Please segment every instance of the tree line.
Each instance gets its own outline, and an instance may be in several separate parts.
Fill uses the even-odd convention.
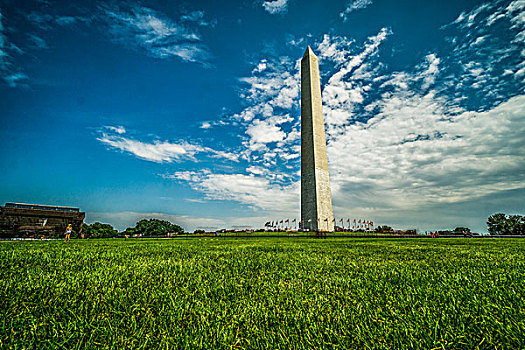
[[[180,226],[172,223],[166,220],[154,219],[142,219],[136,223],[134,227],[130,227],[120,233],[111,225],[98,222],[91,224],[84,223],[81,233],[73,232],[73,238],[79,238],[82,236],[88,238],[109,238],[121,236],[126,236],[130,237],[138,235],[142,237],[160,236],[164,236],[170,233],[177,234],[184,233],[184,229]],[[517,215],[508,215],[501,213],[497,213],[488,217],[487,222],[488,232],[492,235],[525,235],[525,216]],[[452,231],[444,231],[439,233],[463,234],[470,233],[470,229],[463,227],[458,227]],[[390,232],[394,230],[390,227],[391,226],[378,226],[375,231],[378,232]]]
[[[152,219],[142,219],[136,223],[135,227],[130,227],[120,233],[122,236],[130,236],[139,235],[144,237],[159,236],[163,236],[169,233],[179,234],[184,232],[184,229],[180,226],[172,223],[166,220]],[[118,231],[114,229],[111,225],[98,222],[91,224],[84,224],[82,228],[82,234],[87,238],[110,238],[120,236]]]
[[[487,224],[488,230],[491,235],[525,235],[525,216],[517,215],[507,215],[502,213],[498,213],[492,215],[488,217]]]
[[[183,228],[166,220],[152,219],[142,219],[136,223],[135,227],[130,227],[119,234],[131,237],[135,235],[139,235],[143,237],[166,235],[169,233],[179,234],[184,232]],[[525,216],[517,215],[508,215],[501,213],[490,215],[487,221],[488,232],[492,235],[525,235]],[[98,222],[91,224],[84,224],[82,230],[84,237],[97,238],[109,238],[118,236],[119,232],[113,228],[110,224],[105,224]],[[457,234],[461,234],[470,233],[470,229],[465,227],[458,227],[452,231],[446,231],[446,233]],[[393,231],[392,227],[384,225],[376,227],[376,232],[388,232]]]

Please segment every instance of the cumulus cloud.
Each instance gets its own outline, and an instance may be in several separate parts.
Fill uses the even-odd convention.
[[[250,136],[249,145],[250,149],[255,150],[259,149],[268,143],[283,141],[287,135],[279,126],[281,124],[293,121],[293,119],[287,115],[283,116],[273,116],[263,120],[257,119],[247,128],[246,133]]]
[[[143,49],[153,57],[162,58],[177,57],[187,62],[196,62],[208,66],[211,58],[209,48],[202,43],[202,39],[195,27],[190,24],[204,25],[209,23],[203,21],[204,12],[199,11],[184,15],[179,22],[174,21],[161,13],[150,8],[135,6],[128,9],[103,5],[99,7],[105,15],[102,19],[107,22],[112,39],[135,48]]]
[[[266,59],[262,59],[253,70],[252,73],[260,73],[266,69],[267,67],[267,61]]]
[[[342,17],[344,22],[348,19],[348,15],[352,12],[356,10],[363,9],[367,7],[372,4],[372,0],[352,0],[347,6],[344,11],[340,13],[340,17]]]
[[[247,161],[266,166],[277,167],[281,164],[293,161],[291,154],[296,152],[293,148],[297,143],[298,123],[298,117],[295,112],[298,105],[299,89],[299,79],[298,62],[284,56],[280,57],[269,57],[256,63],[251,76],[238,79],[242,85],[240,96],[248,105],[241,111],[230,118],[243,129],[245,134],[243,157]],[[270,148],[278,147],[278,152],[268,152]]]
[[[287,12],[288,8],[288,0],[271,0],[267,1],[263,1],[262,5],[263,7],[268,13],[273,14],[282,14]]]
[[[405,91],[390,95],[380,102],[379,113],[366,123],[348,126],[347,132],[329,141],[328,148],[333,182],[336,189],[336,198],[339,203],[348,205],[343,198],[350,198],[356,207],[368,201],[368,197],[381,198],[382,205],[394,208],[413,208],[438,202],[452,203],[480,197],[499,191],[522,188],[525,179],[521,170],[525,167],[525,158],[520,151],[525,145],[523,121],[524,117],[525,97],[516,97],[486,112],[465,112],[455,115],[447,115],[447,102],[435,96],[433,92],[423,95],[411,94]]]
[[[172,142],[156,140],[152,142],[145,142],[126,137],[126,131],[123,126],[118,127],[108,126],[103,129],[97,140],[111,147],[131,154],[141,159],[159,163],[166,163],[179,162],[185,160],[197,161],[196,154],[201,153],[206,153],[210,156],[216,158],[223,158],[232,161],[238,161],[238,155],[230,152],[222,151],[218,151],[211,148],[189,143],[185,141]]]
[[[189,171],[176,172],[170,175],[163,176],[170,179],[179,180],[189,183],[193,189],[203,193],[206,199],[215,200],[229,200],[238,202],[246,205],[258,210],[283,214],[286,213],[290,214],[295,213],[298,208],[299,190],[299,183],[294,183],[284,186],[279,184],[273,183],[265,177],[254,173],[254,167],[250,174],[215,174],[208,171],[193,172]]]

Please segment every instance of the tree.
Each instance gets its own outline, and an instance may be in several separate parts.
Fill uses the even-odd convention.
[[[506,223],[504,229],[505,234],[512,235],[524,235],[525,233],[525,217],[523,217],[519,215],[509,215],[509,216],[506,221]]]
[[[125,236],[131,237],[135,232],[135,229],[130,227],[126,228],[126,230],[121,233]]]
[[[97,238],[108,238],[115,237],[118,232],[109,224],[105,224],[98,222],[96,222],[90,225],[86,224],[83,225],[82,230],[86,237]]]
[[[383,232],[389,232],[393,231],[392,227],[385,225],[384,226],[380,226],[376,227],[375,231],[378,233]]]
[[[495,235],[502,234],[504,227],[506,219],[506,215],[502,213],[498,213],[490,216],[489,217],[487,221],[488,230],[491,235]]]
[[[505,214],[501,213],[490,215],[487,221],[488,230],[491,235],[525,235],[525,217],[518,215],[511,215],[507,217]]]
[[[465,227],[456,227],[453,231],[454,234],[468,234],[472,231],[469,228]]]
[[[153,219],[143,219],[138,221],[135,226],[132,230],[128,229],[124,232],[130,233],[141,234],[144,236],[161,235],[165,235],[168,233],[182,233],[184,232],[183,228],[177,225],[165,220]]]

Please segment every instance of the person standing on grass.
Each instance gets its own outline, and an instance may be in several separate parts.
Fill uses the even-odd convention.
[[[68,241],[70,240],[70,236],[72,231],[72,226],[73,225],[69,224],[68,225],[65,232],[65,240],[63,241]]]

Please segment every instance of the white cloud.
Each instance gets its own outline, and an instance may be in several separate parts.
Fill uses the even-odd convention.
[[[365,60],[376,55],[379,45],[392,33],[389,29],[383,28],[378,34],[369,38],[362,51],[356,55],[352,55],[348,45],[352,42],[347,39],[339,37],[330,38],[327,34],[324,35],[323,40],[319,45],[320,56],[333,61],[339,69],[329,78],[322,93],[325,122],[327,125],[327,132],[331,134],[338,132],[341,126],[354,120],[354,105],[362,103],[364,99],[363,94],[370,89],[370,84],[357,81],[370,76],[365,73],[366,68],[364,65]],[[357,73],[358,79],[354,79],[353,73]]]
[[[320,59],[328,59],[338,64],[342,64],[347,61],[348,57],[351,53],[349,46],[353,41],[345,37],[333,36],[328,35],[330,34],[324,34],[322,42],[317,46],[318,53]]]
[[[525,0],[517,0],[512,2],[507,6],[505,15],[509,17],[514,26],[510,28],[515,30],[516,34],[513,42],[519,44],[522,48],[522,45],[525,40]],[[522,50],[522,57],[525,56]]]
[[[126,133],[126,129],[122,126],[106,126],[105,128],[118,134],[122,134]]]
[[[34,34],[27,34],[27,35],[32,42],[34,47],[38,49],[48,49],[49,47],[46,41],[42,38]]]
[[[17,55],[24,54],[27,49],[48,49],[45,37],[41,34],[55,28],[81,24],[89,24],[100,21],[104,22],[105,26],[99,26],[104,33],[110,35],[112,39],[134,48],[144,49],[149,55],[159,58],[177,57],[187,62],[197,62],[206,67],[210,66],[211,55],[208,47],[203,43],[197,27],[214,26],[217,21],[205,19],[204,11],[194,11],[182,15],[178,21],[173,20],[159,12],[146,7],[131,6],[121,3],[120,7],[109,5],[98,5],[99,11],[86,17],[65,15],[59,12],[52,7],[44,7],[45,12],[38,9],[24,15],[30,23],[30,28],[23,28],[29,40],[22,49],[8,40],[2,21],[2,13],[0,8],[0,78],[11,87],[26,86],[27,76],[20,67],[15,64]]]
[[[474,25],[476,17],[481,13],[486,10],[488,10],[492,9],[493,5],[486,3],[484,3],[467,13],[463,12],[457,17],[455,21],[452,22],[452,24],[459,24],[464,27],[470,27]]]
[[[256,175],[265,175],[269,174],[269,170],[266,168],[258,166],[251,166],[246,169],[246,171],[249,173]]]
[[[250,137],[250,149],[256,150],[259,149],[268,143],[275,142],[283,141],[287,135],[282,130],[279,126],[281,124],[293,121],[293,119],[287,115],[283,116],[273,116],[269,118],[263,120],[257,119],[247,128],[246,132]]]
[[[70,16],[57,16],[55,19],[56,23],[59,25],[65,26],[74,23],[79,20],[79,18]]]
[[[204,151],[202,147],[186,143],[185,142],[175,143],[155,141],[152,143],[147,143],[122,137],[104,135],[97,139],[100,141],[110,146],[132,154],[142,159],[160,163],[178,161],[184,159],[188,159],[195,160],[195,154]]]
[[[79,16],[75,17],[57,14],[51,7],[44,6],[49,13],[40,12],[38,9],[28,13],[16,11],[12,20],[17,21],[17,17],[23,14],[25,27],[21,29],[16,27],[10,28],[4,27],[2,13],[0,8],[0,77],[9,87],[28,87],[29,77],[25,74],[18,58],[22,55],[29,56],[33,55],[35,50],[50,49],[43,33],[59,26],[63,27],[80,22],[85,23],[91,21],[88,18]],[[25,38],[15,35],[11,38],[7,36],[16,33],[24,34]]]
[[[349,58],[342,67],[335,74],[330,77],[329,82],[330,84],[340,81],[355,68],[360,66],[363,63],[364,59],[375,54],[379,46],[392,32],[389,28],[382,28],[378,34],[374,36],[368,38],[368,42],[364,45],[364,50],[357,55]]]
[[[518,76],[514,75],[514,81],[509,80],[506,73],[510,71],[517,72],[525,63],[522,44],[525,39],[525,19],[524,12],[525,4],[523,0],[509,2],[491,2],[480,5],[461,15],[453,22],[442,27],[448,33],[454,33],[447,40],[451,46],[447,50],[449,54],[441,56],[440,68],[443,72],[440,84],[440,93],[445,93],[450,96],[456,96],[455,102],[464,107],[474,109],[478,108],[488,109],[505,100],[505,96],[509,96],[509,91],[519,92],[523,91],[521,85],[524,81]]]
[[[27,81],[28,77],[25,73],[19,72],[10,72],[3,76],[4,81],[11,87],[25,86],[24,82]]]
[[[427,69],[420,75],[423,81],[422,89],[425,90],[434,84],[436,77],[439,72],[439,67],[440,59],[434,54],[430,54],[425,57],[427,66]]]
[[[205,12],[201,10],[195,10],[197,11],[192,11],[188,13],[187,13],[180,18],[181,22],[193,22],[199,25],[199,26],[208,27],[213,27],[217,24],[217,20],[206,20],[205,17]]]
[[[404,91],[390,96],[380,102],[379,113],[366,123],[348,126],[345,133],[329,141],[328,148],[332,178],[337,200],[342,205],[358,207],[369,202],[369,198],[380,198],[383,206],[392,208],[405,209],[436,203],[453,203],[481,197],[500,191],[523,188],[524,179],[522,170],[525,166],[525,157],[521,151],[525,145],[525,126],[524,122],[525,96],[518,96],[486,112],[465,112],[455,115],[447,114],[448,104],[446,100],[435,96],[432,91],[423,96]]]
[[[367,7],[372,4],[372,0],[351,0],[351,2],[349,3],[344,11],[340,13],[340,17],[342,17],[344,22],[348,19],[348,15],[352,12],[359,9],[363,9]]]
[[[479,36],[481,37],[477,37],[475,41],[474,40],[473,45],[478,45],[482,43],[483,43],[483,42],[486,38],[486,36]]]
[[[253,70],[252,73],[260,73],[266,69],[267,67],[267,60],[263,59],[262,59]]]
[[[271,14],[283,14],[287,12],[288,8],[288,0],[269,0],[267,1],[263,1],[262,5],[265,10]]]
[[[292,151],[291,147],[297,142],[296,134],[298,126],[298,118],[290,115],[289,111],[294,111],[298,105],[299,89],[299,79],[298,62],[293,61],[286,57],[271,57],[258,62],[252,72],[252,76],[238,79],[243,85],[240,96],[249,104],[244,110],[232,116],[232,120],[239,124],[245,131],[247,138],[243,143],[245,147],[243,158],[255,164],[263,164],[267,166],[278,166],[275,157],[270,157],[269,147],[278,146],[280,159],[286,163],[294,159],[288,156]]]
[[[196,62],[208,66],[211,56],[207,46],[203,44],[200,34],[195,29],[172,20],[158,12],[146,7],[133,7],[127,10],[116,7],[101,6],[106,21],[113,39],[128,45],[144,49],[151,55],[158,58],[177,57],[187,62]],[[182,16],[181,21],[189,24],[202,20],[203,13],[195,12]]]
[[[255,175],[253,167],[250,175],[238,174],[216,174],[204,171],[196,172],[184,171],[165,176],[167,178],[188,182],[193,189],[203,193],[206,199],[215,200],[224,200],[235,201],[266,212],[271,212],[291,215],[296,213],[299,197],[299,183],[293,183],[289,185],[283,185],[270,182],[266,177]]]
[[[125,136],[126,130],[122,127],[116,127],[110,126],[101,131],[101,135],[96,139],[111,147],[131,154],[141,159],[159,163],[167,163],[178,162],[184,160],[196,161],[195,154],[202,153],[206,153],[211,154],[211,157],[227,159],[233,161],[238,161],[239,155],[230,152],[220,151],[183,141],[176,142],[162,141],[145,142],[132,139]]]
[[[214,158],[223,158],[231,161],[238,162],[239,160],[239,155],[235,153],[223,151],[219,151],[212,149],[208,147],[206,147],[203,149],[207,152],[212,154],[211,157]]]
[[[0,14],[0,76],[8,86],[12,87],[23,86],[28,77],[14,63],[13,55],[15,55],[23,53],[17,46],[9,42],[6,33],[6,29],[3,25],[3,19],[1,11]]]

